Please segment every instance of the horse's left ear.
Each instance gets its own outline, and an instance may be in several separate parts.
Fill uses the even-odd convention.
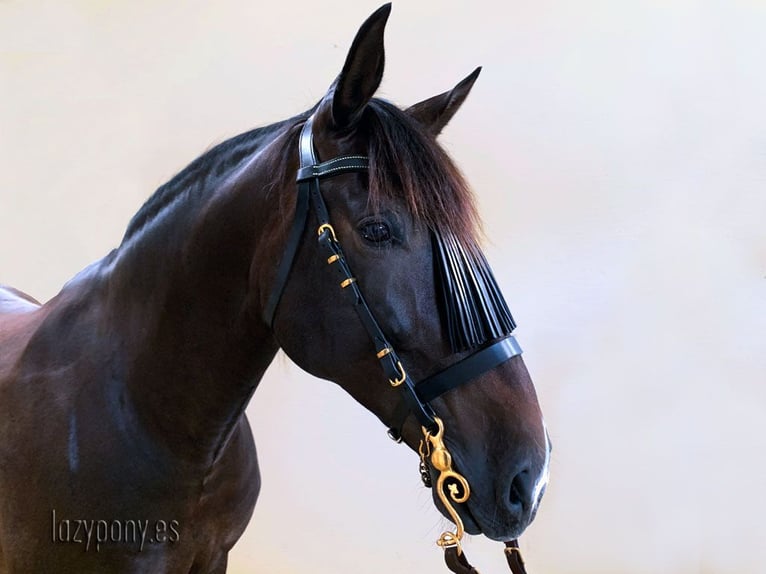
[[[438,95],[411,106],[405,111],[420,123],[435,137],[440,133],[462,105],[483,68],[479,67],[459,83],[451,90]]]
[[[384,5],[373,13],[362,25],[356,35],[348,54],[343,68],[335,83],[331,95],[333,128],[344,129],[353,126],[359,119],[363,110],[378,88],[382,79],[385,59],[384,54],[384,31],[391,9],[391,3]]]

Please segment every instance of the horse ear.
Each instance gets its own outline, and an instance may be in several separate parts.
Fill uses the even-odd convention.
[[[453,89],[418,103],[409,108],[405,111],[420,123],[435,137],[440,133],[462,105],[483,68],[478,67],[468,76],[456,85]]]
[[[363,109],[376,91],[382,79],[384,67],[384,29],[391,10],[391,4],[388,3],[376,10],[361,26],[354,39],[341,72],[335,83],[335,87],[332,96],[332,119],[335,128],[342,129],[350,127],[360,118]]]

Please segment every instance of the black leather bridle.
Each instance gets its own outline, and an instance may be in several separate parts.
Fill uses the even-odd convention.
[[[299,138],[300,167],[297,176],[298,189],[294,219],[264,312],[264,320],[272,328],[274,317],[304,232],[310,208],[313,204],[318,223],[317,231],[320,250],[328,265],[338,272],[340,288],[348,294],[366,331],[374,344],[376,356],[390,385],[401,390],[401,401],[394,414],[394,422],[387,434],[397,442],[402,442],[401,429],[407,417],[412,413],[421,425],[424,436],[420,446],[421,476],[426,487],[432,487],[427,460],[439,474],[437,493],[456,524],[457,533],[445,532],[436,543],[445,550],[445,561],[450,570],[458,574],[479,574],[468,562],[461,548],[462,522],[451,504],[465,502],[471,493],[468,481],[451,468],[451,457],[443,441],[444,426],[430,405],[432,400],[522,353],[514,336],[509,333],[498,339],[490,342],[454,364],[418,383],[413,381],[373,315],[347,262],[333,227],[320,188],[321,179],[351,172],[364,172],[368,170],[368,158],[360,155],[344,155],[322,162],[318,161],[313,143],[313,115],[306,120]],[[526,570],[517,541],[505,542],[506,559],[513,574],[525,574]],[[454,483],[447,490],[445,480],[450,480]]]
[[[328,211],[320,189],[320,180],[351,172],[364,172],[368,170],[368,158],[360,155],[344,155],[322,162],[318,161],[313,143],[313,115],[306,120],[299,139],[300,167],[297,176],[298,190],[294,218],[264,313],[265,322],[271,326],[304,232],[311,204],[314,209],[318,223],[317,231],[320,250],[328,263],[339,275],[341,289],[348,294],[364,327],[372,340],[376,354],[385,375],[391,385],[401,390],[402,402],[395,415],[396,420],[389,430],[389,436],[397,442],[401,440],[401,426],[409,414],[413,414],[421,425],[429,431],[436,432],[437,426],[430,402],[450,390],[466,383],[483,373],[520,354],[522,350],[513,335],[494,341],[441,371],[416,384],[408,374],[399,357],[383,332],[369,307],[349,266],[330,220]]]

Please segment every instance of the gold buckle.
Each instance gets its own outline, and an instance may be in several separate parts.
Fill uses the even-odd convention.
[[[504,551],[507,555],[511,555],[515,553],[518,555],[518,559],[523,565],[524,563],[523,555],[520,548],[518,547],[506,547],[505,546]]]
[[[394,387],[399,387],[406,379],[406,372],[402,366],[400,361],[397,362],[397,367],[400,373],[400,378],[393,379],[389,379],[390,384]]]
[[[333,254],[335,255],[331,255],[327,260],[327,264],[331,264],[339,260],[340,258],[338,254]]]
[[[318,235],[321,235],[324,230],[329,230],[330,233],[332,237],[333,241],[337,242],[337,240],[334,229],[329,223],[325,223],[325,224],[320,225],[318,229]]]
[[[351,284],[356,281],[356,277],[351,277],[346,279],[340,283],[341,288],[345,288],[349,286]]]
[[[376,358],[381,359],[392,351],[389,347],[385,347],[375,355],[378,357]]]

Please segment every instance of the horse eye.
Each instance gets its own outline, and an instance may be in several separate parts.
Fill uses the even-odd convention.
[[[391,230],[386,222],[382,221],[371,221],[362,224],[359,228],[362,237],[367,241],[371,243],[380,244],[390,242],[392,238]]]

